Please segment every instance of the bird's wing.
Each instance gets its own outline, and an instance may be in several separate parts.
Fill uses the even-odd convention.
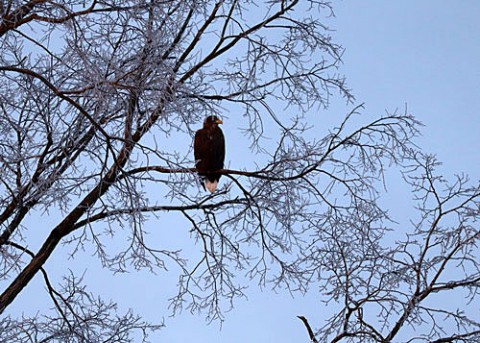
[[[206,134],[203,129],[201,129],[196,132],[194,140],[194,153],[195,163],[197,163],[197,161],[202,160],[205,156],[206,152],[207,140]]]
[[[218,128],[215,134],[214,142],[213,143],[215,147],[215,152],[214,156],[215,160],[215,169],[222,169],[224,165],[225,155],[225,139],[222,130]]]

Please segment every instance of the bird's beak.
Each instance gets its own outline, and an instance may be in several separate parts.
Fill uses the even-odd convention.
[[[217,119],[216,122],[218,124],[223,124],[223,121],[221,119]]]

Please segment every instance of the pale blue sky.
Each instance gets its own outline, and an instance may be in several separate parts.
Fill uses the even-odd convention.
[[[358,103],[365,103],[364,113],[372,114],[404,109],[406,103],[410,112],[426,125],[418,142],[427,152],[435,153],[443,163],[442,170],[448,177],[457,172],[467,172],[475,181],[480,178],[479,150],[480,108],[480,2],[475,0],[453,1],[403,1],[352,0],[334,2],[335,18],[326,19],[327,25],[334,29],[333,38],[346,48],[342,69]],[[233,311],[227,313],[221,331],[217,322],[207,325],[203,318],[185,313],[174,318],[168,318],[167,298],[175,294],[176,275],[165,273],[154,277],[141,273],[116,276],[112,278],[101,270],[96,262],[85,264],[85,260],[78,258],[73,263],[80,268],[88,267],[86,278],[99,283],[88,285],[106,298],[116,299],[123,310],[130,307],[150,320],[157,321],[164,317],[167,325],[152,341],[209,343],[272,342],[279,343],[308,342],[306,331],[295,315],[306,315],[313,326],[320,326],[334,308],[325,308],[314,288],[308,296],[292,298],[287,292],[274,293],[267,289],[260,293],[253,282],[247,292],[249,300],[238,300]],[[344,115],[352,106],[345,106],[343,99],[338,99],[323,115]],[[30,302],[34,286],[30,284],[11,310],[25,308],[25,301]],[[55,253],[47,267],[51,271],[64,272],[65,264],[55,264],[61,251]],[[44,298],[38,308],[49,302]],[[403,213],[409,214],[411,209],[402,209]]]

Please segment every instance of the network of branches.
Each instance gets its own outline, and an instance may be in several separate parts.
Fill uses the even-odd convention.
[[[149,323],[133,312],[120,313],[114,300],[103,300],[86,289],[90,281],[66,266],[63,280],[54,279],[48,269],[55,252],[65,245],[73,259],[80,259],[89,248],[105,268],[115,273],[143,269],[157,273],[179,273],[178,289],[172,291],[171,306],[174,315],[183,310],[202,313],[210,320],[223,320],[223,314],[252,280],[263,287],[288,289],[292,293],[305,293],[315,286],[320,299],[336,310],[313,332],[319,341],[393,341],[399,337],[422,341],[480,340],[480,323],[467,304],[478,304],[480,269],[477,245],[479,239],[480,187],[461,174],[451,182],[436,174],[437,161],[413,144],[420,125],[406,110],[373,117],[362,115],[339,70],[343,49],[333,41],[325,22],[334,14],[329,2],[311,0],[213,1],[151,0],[0,1],[0,316],[0,342],[79,342],[102,341],[129,342],[139,334],[145,339],[162,325]],[[206,115],[216,115],[224,119],[229,163],[217,192],[206,194],[197,183],[190,141]],[[401,170],[402,182],[411,187],[415,206],[410,222],[395,223],[378,201],[386,183],[385,170]],[[42,280],[52,308],[41,309],[42,316],[19,315],[8,309],[36,276]],[[161,229],[189,232],[197,254],[189,255],[149,236],[145,227],[153,222]],[[351,108],[346,115],[326,115],[332,97],[344,98]],[[448,295],[459,297],[453,307],[438,300]],[[41,244],[37,246],[30,241],[40,235]]]

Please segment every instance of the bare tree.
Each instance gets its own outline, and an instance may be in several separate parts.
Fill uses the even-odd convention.
[[[344,308],[316,333],[318,341],[362,338],[383,341],[393,340],[407,326],[425,322],[425,339],[477,338],[478,324],[471,316],[425,303],[432,295],[461,289],[470,291],[468,300],[475,301],[478,287],[478,268],[476,251],[479,187],[468,186],[464,176],[451,186],[432,174],[434,162],[416,151],[412,141],[420,124],[407,113],[394,113],[368,120],[358,116],[361,106],[355,108],[321,136],[318,109],[328,107],[330,97],[338,93],[349,101],[354,99],[337,70],[343,49],[332,41],[321,19],[332,14],[328,1],[191,1],[163,0],[49,1],[1,1],[0,110],[0,236],[1,270],[0,314],[4,312],[36,274],[42,274],[54,311],[40,318],[4,316],[0,326],[0,339],[11,342],[88,342],[94,337],[105,341],[128,342],[138,329],[146,341],[149,332],[161,326],[147,323],[134,313],[117,314],[116,304],[91,295],[80,276],[68,273],[59,285],[52,284],[45,264],[61,243],[69,245],[72,257],[81,258],[83,246],[90,245],[105,268],[117,273],[132,269],[161,270],[173,262],[181,272],[178,293],[172,299],[173,310],[203,311],[210,320],[221,319],[224,307],[243,294],[243,286],[232,279],[238,270],[261,283],[304,293],[312,284],[321,285],[327,299],[340,302]],[[244,138],[255,163],[223,170],[223,185],[212,195],[202,192],[196,183],[190,141],[206,114],[228,117]],[[409,168],[404,179],[417,191],[421,218],[403,242],[387,245],[389,217],[378,203],[379,181],[390,164]],[[148,214],[154,214],[161,226],[168,213],[177,213],[198,244],[200,257],[195,261],[150,239],[144,229]],[[27,240],[32,231],[39,231],[27,219],[49,215],[59,224],[40,230],[45,234],[41,248],[32,251]],[[123,249],[112,248],[104,234],[129,242]],[[446,317],[458,326],[445,333],[438,317]],[[450,269],[463,270],[447,280],[442,277]],[[370,321],[378,313],[380,324]]]
[[[323,341],[333,342],[344,341],[367,341],[382,342],[401,341],[450,342],[455,341],[476,342],[480,340],[480,322],[474,308],[478,308],[478,296],[480,277],[477,246],[480,236],[478,225],[480,210],[480,186],[471,184],[465,175],[459,175],[452,184],[434,173],[438,163],[433,156],[417,154],[412,157],[410,166],[404,168],[404,181],[411,186],[418,214],[416,219],[396,225],[390,221],[385,222],[385,215],[350,218],[339,216],[335,212],[320,221],[315,235],[323,244],[313,244],[303,257],[305,267],[318,274],[323,281],[323,299],[331,306],[341,309],[334,315],[315,333]]]

